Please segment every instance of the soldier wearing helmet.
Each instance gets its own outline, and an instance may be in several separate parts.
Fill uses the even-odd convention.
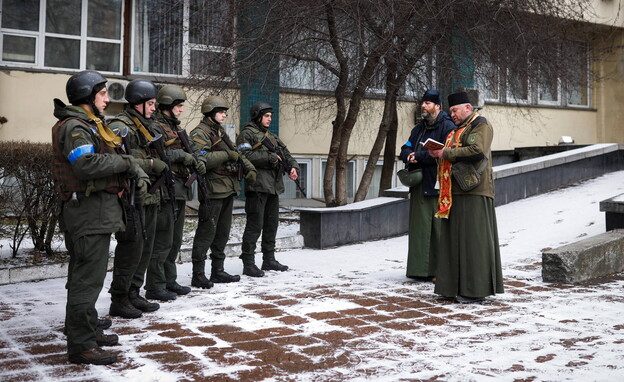
[[[135,198],[135,207],[130,206],[129,198],[123,199],[127,222],[126,230],[115,233],[117,243],[113,268],[113,276],[109,292],[111,296],[110,315],[131,319],[141,317],[143,312],[151,312],[159,309],[159,304],[148,301],[139,294],[146,269],[151,257],[151,251],[156,229],[156,220],[160,199],[158,193],[147,193],[140,198]],[[167,165],[151,153],[149,144],[155,134],[152,126],[154,122],[151,117],[155,110],[157,90],[152,82],[144,80],[132,80],[125,89],[125,99],[129,102],[124,111],[114,117],[110,122],[110,127],[120,135],[126,134],[124,148],[150,177],[152,183],[167,169]],[[134,219],[140,219],[140,224],[135,224]],[[136,230],[142,226],[144,233]]]
[[[199,125],[191,131],[191,136],[199,153],[205,160],[208,168],[207,175],[209,198],[209,203],[200,200],[199,221],[194,239],[192,255],[193,267],[192,285],[197,287],[206,289],[212,287],[213,283],[223,283],[236,282],[240,280],[240,275],[231,275],[224,270],[225,255],[224,250],[229,238],[232,219],[233,200],[241,191],[240,181],[244,177],[247,183],[255,183],[256,171],[253,165],[244,157],[239,154],[225,132],[222,125],[226,118],[229,106],[224,98],[217,96],[211,96],[204,99],[200,110],[204,116]],[[205,263],[207,252],[210,247],[211,273],[209,281],[205,275]]]
[[[60,230],[65,234],[65,244],[70,256],[68,272],[65,331],[67,335],[68,360],[73,363],[108,364],[116,362],[117,354],[103,350],[99,347],[118,344],[117,335],[105,335],[98,328],[98,319],[95,305],[106,276],[111,234],[124,229],[123,211],[119,196],[127,185],[127,178],[135,178],[143,191],[147,188],[147,176],[133,158],[122,154],[120,140],[100,116],[110,101],[107,95],[106,79],[96,71],[83,71],[71,76],[66,85],[66,93],[71,105],[67,106],[58,99],[54,100],[54,115],[59,120],[52,129],[53,163],[53,175],[57,195],[61,203],[59,222]]]
[[[291,155],[285,144],[275,135],[268,130],[272,119],[273,109],[271,105],[265,102],[259,102],[250,107],[250,121],[245,125],[237,139],[237,145],[241,151],[257,169],[257,181],[254,185],[246,184],[245,189],[246,200],[245,205],[247,220],[243,237],[241,258],[244,264],[244,274],[256,277],[262,277],[265,270],[285,271],[289,267],[279,263],[275,258],[275,241],[279,220],[279,194],[284,193],[284,187],[281,170],[281,161],[287,161],[292,168],[288,176],[293,180],[297,180],[299,167],[296,161]],[[255,264],[255,253],[256,243],[262,232],[262,244],[263,262],[260,271]],[[267,148],[263,143],[263,139],[270,140],[272,148],[279,147],[284,157],[281,157]]]
[[[176,262],[182,242],[185,217],[186,203],[191,197],[191,190],[184,185],[191,173],[205,174],[206,168],[203,160],[185,151],[178,135],[180,128],[180,117],[184,110],[184,104],[187,98],[186,94],[182,88],[176,85],[165,85],[158,92],[157,100],[158,104],[158,109],[154,117],[157,122],[154,126],[155,131],[162,134],[167,143],[165,152],[170,161],[175,179],[175,199],[177,216],[173,216],[169,208],[162,208],[158,217],[157,230],[158,234],[155,239],[152,257],[147,273],[146,289],[151,290],[163,291],[174,297],[187,294],[192,290],[188,287],[178,284]],[[170,197],[168,192],[163,192],[164,203],[170,204]]]

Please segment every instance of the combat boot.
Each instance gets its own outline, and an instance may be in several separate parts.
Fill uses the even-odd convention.
[[[254,264],[253,263],[251,264],[244,264],[243,269],[243,274],[252,277],[264,277],[265,273],[261,270]]]
[[[117,359],[117,354],[105,351],[99,347],[96,347],[91,349],[86,350],[79,353],[68,355],[68,361],[72,363],[81,364],[106,365],[114,363]]]
[[[289,267],[278,262],[277,260],[273,259],[269,259],[267,260],[263,260],[262,266],[261,269],[266,270],[285,271],[289,269]]]
[[[138,309],[133,306],[129,300],[127,295],[122,295],[120,296],[111,296],[111,303],[109,313],[112,316],[116,316],[124,318],[132,319],[137,318],[142,316],[142,312]]]
[[[162,301],[166,301],[175,300],[177,296],[177,294],[173,292],[168,291],[164,289],[158,289],[156,290],[150,290],[146,291],[145,296],[145,298],[150,299],[154,299]]]
[[[213,287],[215,285],[211,281],[207,279],[204,272],[200,272],[196,273],[193,273],[191,284],[192,286],[197,287],[203,289],[209,289]]]
[[[179,285],[177,282],[172,283],[174,284],[167,285],[166,289],[171,292],[175,293],[178,295],[185,295],[191,292],[191,288],[189,287]]]
[[[157,303],[153,303],[148,301],[148,300],[141,296],[138,288],[131,288],[128,295],[129,300],[132,305],[136,308],[144,312],[152,312],[158,310],[161,306]]]
[[[114,334],[108,335],[105,334],[101,331],[96,331],[96,335],[95,339],[98,346],[112,346],[118,344],[118,336]]]
[[[210,281],[214,283],[227,283],[236,282],[240,281],[240,276],[238,275],[230,275],[229,273],[225,272],[223,268],[212,268],[211,274],[210,277]]]

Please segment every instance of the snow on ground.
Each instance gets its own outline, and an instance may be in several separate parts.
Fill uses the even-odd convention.
[[[114,319],[113,332],[119,333],[121,345],[113,348],[124,356],[122,361],[111,367],[88,366],[64,370],[64,336],[58,331],[63,322],[65,298],[64,279],[0,286],[0,355],[0,380],[10,380],[26,371],[34,380],[163,381],[192,380],[270,380],[274,381],[379,380],[509,381],[516,380],[556,381],[620,381],[624,375],[624,280],[620,277],[600,285],[554,286],[541,282],[541,249],[561,246],[605,231],[604,215],[598,208],[599,201],[624,193],[624,172],[617,172],[549,193],[496,208],[506,291],[482,305],[459,305],[436,300],[431,283],[412,282],[404,277],[407,236],[322,250],[300,249],[277,253],[277,258],[292,269],[283,273],[271,272],[261,280],[243,277],[240,283],[216,286],[207,292],[198,290],[162,305],[160,310],[136,320]],[[55,362],[39,362],[23,338],[31,336],[56,349]],[[322,345],[288,344],[278,348],[288,356],[269,356],[262,346],[273,346],[291,336]],[[163,359],[179,353],[192,358],[191,365],[174,367]],[[179,283],[190,285],[191,263],[178,265]],[[107,313],[111,298],[104,288],[96,307],[101,314]],[[236,275],[242,271],[239,258],[228,258],[225,270]],[[177,337],[206,340],[206,346],[192,346]],[[240,338],[218,331],[235,327]],[[254,341],[239,342],[242,335],[263,337]],[[22,370],[12,370],[10,362],[22,362]],[[274,338],[270,331],[290,331]],[[341,341],[331,337],[339,332],[346,337]],[[277,364],[277,373],[266,364]],[[394,325],[386,325],[381,318],[390,320]],[[110,284],[110,272],[105,285]]]

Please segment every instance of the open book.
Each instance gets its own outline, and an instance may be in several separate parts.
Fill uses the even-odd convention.
[[[436,150],[444,148],[444,144],[437,141],[431,138],[429,138],[424,142],[420,142],[421,145],[428,150]]]

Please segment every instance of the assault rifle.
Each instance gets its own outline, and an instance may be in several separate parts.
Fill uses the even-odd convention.
[[[136,189],[137,179],[133,178],[129,180],[129,203],[132,210],[134,226],[135,232],[141,232],[144,240],[148,238],[147,237],[140,208],[141,207],[136,205],[135,200]],[[128,131],[128,127],[124,126],[118,130],[119,135],[122,139],[122,141],[126,154],[132,155],[132,150],[129,142]]]
[[[242,176],[246,176],[249,171],[249,169],[240,156],[239,154],[239,158],[236,163],[240,166],[239,167],[242,171]],[[224,133],[221,137],[222,141],[225,143],[229,150],[236,151],[237,151],[227,135],[227,134]],[[242,180],[242,177],[239,171],[239,181]]]
[[[268,138],[268,136],[264,136],[261,141],[261,144],[265,146],[270,152],[274,153],[279,156],[278,163],[279,163],[278,167],[277,177],[285,175],[289,175],[293,167],[290,164],[286,159],[279,145],[274,145]],[[308,198],[306,194],[300,183],[298,178],[294,180],[297,187],[301,192],[305,198]]]
[[[154,193],[160,186],[164,182],[167,188],[174,219],[177,220],[178,210],[176,202],[175,181],[173,173],[171,169],[171,163],[165,152],[165,146],[162,134],[157,134],[152,140],[150,144],[156,151],[160,159],[167,164],[168,168],[159,179],[155,181],[149,191],[150,193]]]
[[[200,201],[205,203],[209,203],[209,195],[206,180],[204,176],[200,174],[195,170],[189,177],[185,184],[186,187],[190,187],[195,180],[197,180],[200,199]],[[192,155],[194,154],[191,143],[190,144],[190,139],[185,129],[179,129],[177,132],[179,138],[186,152]]]

